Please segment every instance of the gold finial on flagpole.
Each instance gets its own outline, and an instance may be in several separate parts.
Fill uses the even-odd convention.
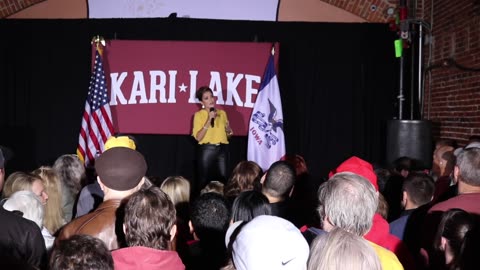
[[[103,53],[103,49],[106,45],[105,39],[101,36],[97,35],[92,38],[91,44],[95,43],[96,44],[96,48],[99,52],[101,56]],[[103,46],[100,46],[101,45]]]

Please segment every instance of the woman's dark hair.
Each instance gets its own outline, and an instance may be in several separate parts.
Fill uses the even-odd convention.
[[[226,185],[224,191],[225,197],[236,197],[240,192],[254,189],[255,185],[255,182],[260,182],[260,179],[263,173],[263,171],[260,166],[256,163],[252,161],[240,161],[236,166],[232,172],[231,176]]]
[[[213,96],[213,93],[212,89],[210,89],[210,88],[206,86],[203,86],[201,87],[197,90],[195,95],[197,99],[201,101],[204,93],[207,92],[208,92],[212,93]]]
[[[473,215],[461,209],[451,209],[443,213],[438,229],[434,244],[436,249],[440,250],[441,244],[441,238],[443,237],[448,240],[448,242],[453,259],[449,265],[448,269],[474,269],[473,266],[477,256],[474,254],[478,247],[478,230],[477,221]]]
[[[248,222],[257,216],[264,215],[271,215],[271,209],[269,203],[268,198],[260,192],[252,190],[248,191],[241,192],[238,196],[234,201],[232,208],[232,222],[241,221]]]

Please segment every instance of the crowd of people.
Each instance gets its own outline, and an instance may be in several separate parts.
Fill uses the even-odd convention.
[[[104,152],[95,160],[95,180],[87,179],[83,163],[74,155],[63,155],[50,167],[43,166],[31,172],[13,172],[6,177],[7,156],[0,146],[0,189],[2,193],[0,212],[0,269],[206,269],[240,270],[261,269],[307,269],[312,270],[335,269],[449,269],[476,269],[475,253],[479,244],[480,184],[480,143],[473,138],[466,147],[458,148],[452,140],[438,140],[434,151],[432,168],[425,168],[409,157],[401,157],[388,168],[379,167],[353,155],[331,170],[327,179],[317,179],[309,175],[306,161],[299,155],[288,156],[272,164],[265,173],[254,161],[240,161],[227,179],[209,179],[201,186],[181,176],[172,176],[160,180],[147,176],[147,164],[143,155],[136,148],[135,142],[127,136],[109,138]]]

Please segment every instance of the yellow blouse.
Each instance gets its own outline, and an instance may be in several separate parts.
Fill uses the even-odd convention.
[[[214,127],[211,127],[210,123],[208,124],[208,128],[205,135],[202,140],[197,143],[202,144],[228,144],[228,140],[226,131],[226,127],[228,120],[226,112],[217,108],[217,116],[214,121]],[[208,113],[205,109],[201,109],[195,113],[193,121],[193,125],[192,136],[195,138],[197,134],[204,126],[208,118]]]

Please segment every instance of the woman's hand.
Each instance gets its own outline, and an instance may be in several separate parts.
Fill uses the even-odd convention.
[[[232,136],[233,135],[233,131],[229,125],[229,122],[227,122],[226,125],[225,130],[228,137]]]

